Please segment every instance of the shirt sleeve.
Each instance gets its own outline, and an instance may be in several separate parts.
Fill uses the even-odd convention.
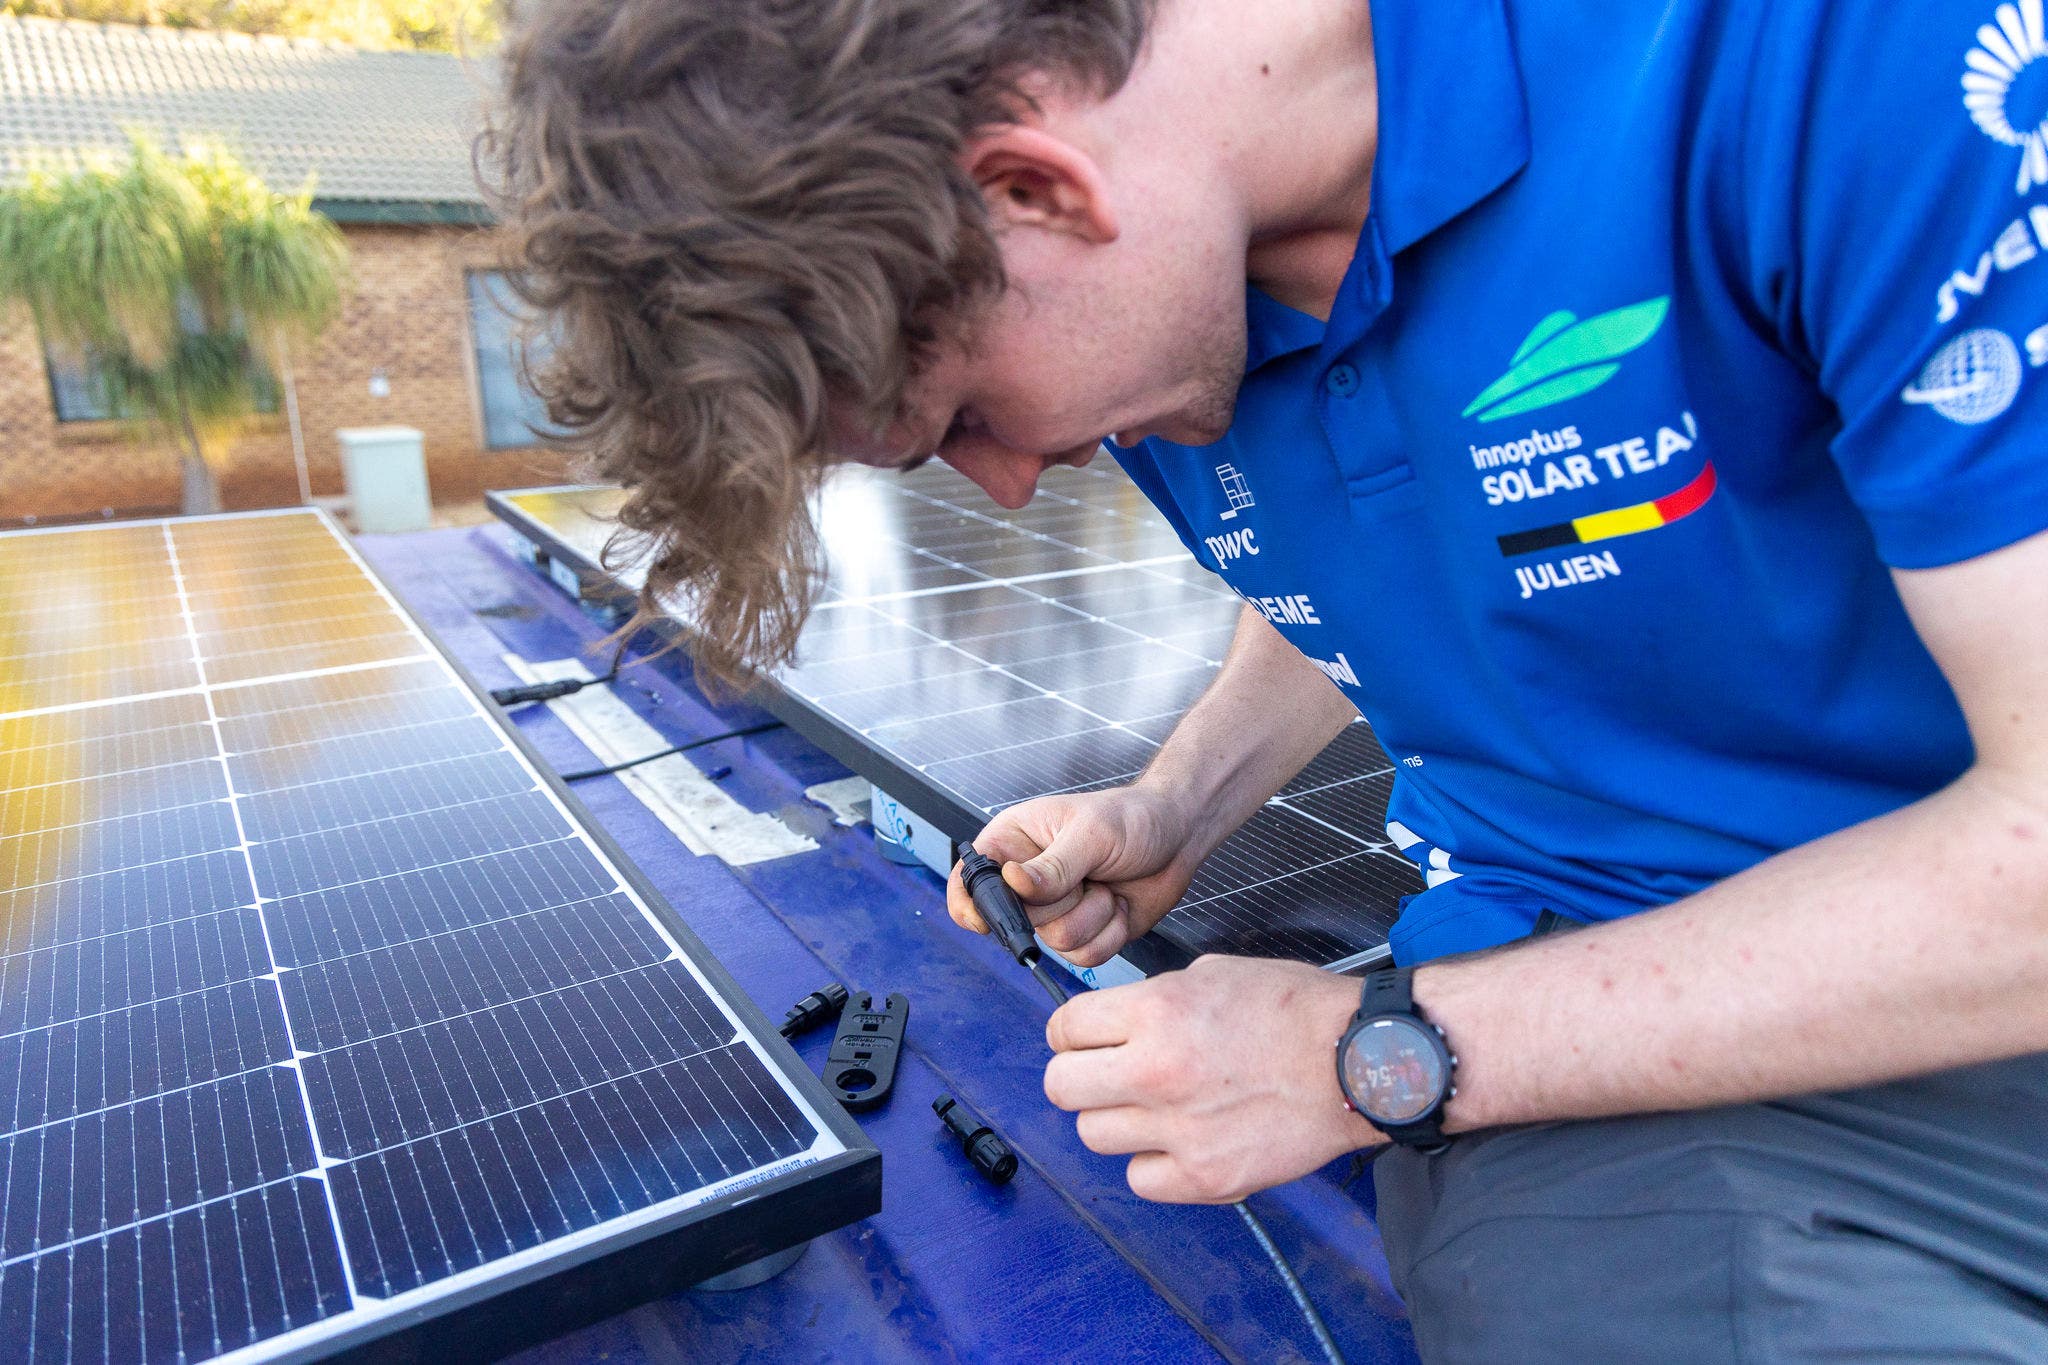
[[[1842,423],[1831,452],[1888,565],[1927,568],[1982,555],[2048,528],[2048,32],[2043,0],[1923,0],[1912,5],[1806,4],[1779,12],[1804,15],[1776,37],[1799,51],[1807,76],[1797,135],[1779,149],[1756,149],[1751,167],[1780,170],[1793,191],[1784,228],[1793,252],[1789,321]]]

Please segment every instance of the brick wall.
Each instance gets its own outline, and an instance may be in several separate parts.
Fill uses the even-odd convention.
[[[473,498],[483,489],[553,481],[562,477],[560,458],[544,450],[484,450],[463,270],[494,265],[494,240],[489,232],[453,227],[347,226],[354,286],[341,317],[294,367],[311,482],[315,496],[342,493],[337,428],[400,424],[421,429],[436,501]],[[36,330],[25,312],[0,313],[0,520],[173,507],[180,497],[176,457],[162,442],[138,441],[119,424],[56,422]],[[282,414],[261,418],[234,446],[222,484],[229,507],[250,508],[298,501],[289,433]],[[389,396],[373,397],[369,380],[378,368],[388,377]]]

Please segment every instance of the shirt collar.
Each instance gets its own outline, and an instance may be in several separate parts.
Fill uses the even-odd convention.
[[[1391,256],[1411,246],[1487,198],[1516,175],[1530,158],[1525,86],[1502,0],[1374,0],[1372,7],[1378,85],[1379,123],[1371,211],[1358,250]],[[1248,290],[1247,373],[1280,356],[1318,345],[1326,325],[1252,288]],[[1357,261],[1345,288],[1358,283]]]
[[[1255,286],[1247,288],[1247,352],[1245,369],[1248,374],[1278,357],[1317,346],[1325,335],[1326,323],[1280,302]]]
[[[1525,88],[1502,0],[1375,0],[1372,6],[1379,93],[1379,135],[1373,181],[1373,213],[1388,255],[1404,250],[1494,193],[1528,162],[1530,150]]]

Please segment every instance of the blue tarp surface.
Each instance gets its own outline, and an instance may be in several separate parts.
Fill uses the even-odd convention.
[[[615,778],[580,782],[577,794],[771,1018],[827,982],[911,999],[907,1045],[891,1100],[859,1121],[884,1153],[884,1212],[815,1242],[792,1268],[765,1284],[738,1292],[686,1291],[532,1350],[533,1365],[586,1360],[803,1362],[1318,1359],[1314,1343],[1264,1258],[1230,1209],[1148,1205],[1124,1186],[1123,1163],[1089,1153],[1040,1090],[1049,1004],[1038,987],[990,944],[951,925],[936,876],[882,859],[867,827],[840,828],[801,791],[846,771],[795,734],[777,731],[696,751],[691,758],[751,810],[776,812],[820,842],[816,851],[736,869],[690,852]],[[357,543],[405,601],[487,688],[515,683],[501,656],[542,660],[581,655],[602,672],[604,627],[517,559],[509,533],[493,527],[362,538]],[[1253,1200],[1355,1365],[1396,1365],[1416,1359],[1404,1312],[1390,1286],[1371,1212],[1370,1174],[1350,1160]],[[680,742],[767,718],[744,704],[714,708],[689,681],[686,666],[666,661],[628,671],[616,690],[661,733]],[[974,1173],[929,1106],[948,1089],[1001,1130],[1022,1166],[1009,1187],[992,1188]],[[545,707],[526,707],[514,721],[559,770],[590,766],[592,756]],[[796,1044],[813,1069],[822,1067],[832,1030],[819,1030]]]

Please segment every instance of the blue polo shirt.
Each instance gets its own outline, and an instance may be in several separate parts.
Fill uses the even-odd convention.
[[[1247,370],[1232,432],[1208,448],[1149,441],[1117,456],[1195,552],[1354,699],[1397,764],[1389,831],[1428,874],[1393,935],[1397,958],[1414,961],[1522,937],[1543,909],[1594,922],[1680,898],[1783,850],[1913,802],[1962,774],[1973,753],[1955,698],[1906,617],[1889,572],[1968,560],[2048,526],[2048,44],[2039,1],[1929,0],[1908,7],[1809,0],[1377,0],[1373,7],[1382,101],[1372,211],[1327,324],[1250,292]]]

